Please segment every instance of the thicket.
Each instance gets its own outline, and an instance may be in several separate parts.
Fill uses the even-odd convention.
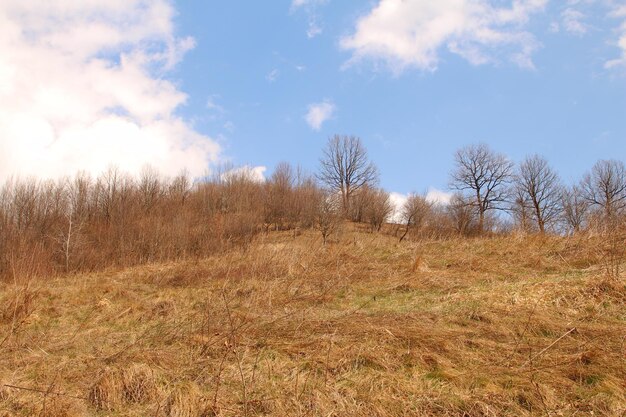
[[[317,206],[322,194],[312,179],[295,175],[286,164],[284,171],[278,170],[271,179],[263,183],[256,182],[246,172],[229,171],[194,183],[186,174],[171,179],[160,177],[155,170],[148,169],[137,179],[111,168],[97,179],[81,174],[71,179],[48,181],[32,179],[7,181],[0,190],[0,276],[43,276],[61,273],[98,270],[109,267],[126,266],[158,261],[187,259],[207,256],[235,246],[246,246],[257,233],[269,229],[292,229],[315,226]]]

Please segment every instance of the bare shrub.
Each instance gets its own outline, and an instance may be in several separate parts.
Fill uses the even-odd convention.
[[[383,225],[389,218],[393,211],[393,209],[389,195],[384,189],[372,188],[365,186],[359,192],[354,195],[351,205],[350,217],[352,221],[368,223],[372,231],[380,231]]]
[[[329,192],[325,192],[320,195],[318,203],[317,220],[316,228],[321,232],[324,246],[326,245],[328,238],[337,231],[341,221],[341,203],[339,199],[340,197],[335,193]]]
[[[264,185],[243,172],[236,172],[207,179],[192,186],[190,180],[183,174],[171,180],[160,176],[155,170],[148,168],[135,180],[114,168],[110,168],[100,177],[93,180],[83,174],[78,174],[73,180],[63,179],[58,181],[14,180],[7,181],[0,190],[0,278],[8,279],[17,276],[20,280],[69,272],[96,270],[111,266],[128,266],[150,262],[203,256],[238,245],[248,245],[262,224]],[[308,212],[311,199],[301,198],[309,192],[310,184],[297,185],[290,190],[294,204],[289,207],[289,223],[313,225],[312,214]],[[298,197],[300,206],[293,208]]]
[[[427,197],[417,194],[411,194],[407,199],[402,209],[402,220],[405,225],[405,231],[398,241],[402,242],[411,229],[416,234],[425,223],[428,216],[431,212],[432,208],[432,204],[425,198]]]

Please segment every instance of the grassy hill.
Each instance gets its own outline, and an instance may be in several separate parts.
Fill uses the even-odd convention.
[[[599,238],[507,237],[402,242],[386,234],[370,234],[349,224],[338,239],[324,247],[318,234],[310,231],[294,237],[292,233],[274,232],[258,236],[249,247],[193,262],[160,264],[49,279],[17,280],[0,284],[0,416],[253,416],[257,415],[366,416],[563,416],[584,415],[619,416],[626,412],[626,294],[623,278],[607,278]]]

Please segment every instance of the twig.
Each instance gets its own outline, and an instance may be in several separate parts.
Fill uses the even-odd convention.
[[[9,384],[3,384],[3,386],[10,388],[15,389],[33,392],[41,393],[45,395],[51,395],[62,396],[70,398],[83,400],[88,401],[88,398],[84,397],[76,396],[68,394],[57,392],[53,392],[49,390],[43,390],[34,388],[22,387]]]
[[[521,366],[520,368],[522,368],[533,361],[535,359],[540,356],[556,344],[562,339],[577,329],[574,326],[573,328],[569,330],[561,336],[548,346],[532,357]]]
[[[225,292],[222,288],[222,296],[225,306],[227,314],[230,331],[230,341],[232,345],[232,349],[237,361],[238,369],[240,375],[242,386],[242,393],[244,405],[244,415],[247,416],[248,412],[247,389],[245,377],[243,373],[242,365],[238,350],[236,348],[236,344],[235,335],[236,329],[234,325],[229,304]]]

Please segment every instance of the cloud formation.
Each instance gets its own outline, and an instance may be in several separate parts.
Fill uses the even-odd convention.
[[[328,2],[328,0],[293,0],[291,5],[292,9],[296,9],[302,7],[310,7],[323,4]]]
[[[168,0],[112,0],[105,2],[93,0],[76,0],[38,1],[4,0],[0,5],[0,154],[0,181],[11,175],[46,177],[70,175],[80,170],[96,174],[113,165],[131,173],[138,173],[146,165],[151,165],[165,175],[174,175],[184,169],[194,176],[202,175],[219,154],[219,146],[210,138],[196,131],[190,123],[176,113],[188,99],[166,75],[194,45],[194,39],[176,37],[173,22],[175,12]]]
[[[391,204],[393,209],[389,220],[394,223],[399,223],[403,221],[402,214],[404,205],[408,199],[409,195],[395,192],[391,192],[389,195]],[[425,196],[425,197],[428,202],[432,204],[444,206],[449,204],[452,198],[453,194],[448,192],[443,191],[431,186]]]
[[[534,35],[524,29],[531,16],[544,10],[547,0],[514,0],[510,7],[500,6],[500,2],[489,0],[381,0],[370,12],[358,20],[354,33],[340,40],[340,44],[343,49],[351,51],[352,56],[347,65],[367,60],[385,63],[393,73],[399,73],[408,68],[416,68],[429,71],[436,70],[440,60],[441,51],[445,49],[462,57],[474,65],[499,62],[501,56],[523,68],[533,69],[532,53],[540,46]]]
[[[244,178],[258,183],[262,183],[266,181],[265,174],[267,167],[263,166],[255,166],[245,165],[240,167],[230,169],[223,173],[220,177],[222,180],[226,180],[240,178]]]
[[[293,0],[291,4],[291,11],[293,12],[299,9],[304,9],[308,17],[308,22],[307,37],[311,39],[323,33],[323,28],[318,15],[316,8],[328,2],[328,0]]]
[[[583,22],[585,15],[579,10],[569,7],[561,13],[562,24],[565,30],[570,33],[579,35],[583,35],[587,33],[588,29],[587,25]]]
[[[617,58],[606,62],[605,67],[608,69],[614,68],[618,68],[626,69],[626,5],[622,5],[620,6],[616,6],[611,12],[610,16],[617,19],[621,19],[621,24],[618,30],[619,38],[617,44],[621,51],[621,55]]]
[[[305,119],[308,125],[314,130],[319,131],[324,123],[332,117],[336,110],[336,105],[331,101],[327,100],[322,102],[309,105],[307,114],[305,115]]]
[[[278,78],[280,74],[280,71],[277,69],[272,69],[266,76],[266,80],[271,83],[275,82]]]
[[[390,223],[401,223],[403,220],[402,211],[403,213],[403,208],[408,198],[407,195],[395,192],[391,192],[389,195],[390,202],[392,207],[392,212],[389,219]]]
[[[434,204],[447,205],[449,204],[452,198],[453,194],[449,192],[447,192],[431,187],[428,191],[426,195],[426,200],[429,202]]]

